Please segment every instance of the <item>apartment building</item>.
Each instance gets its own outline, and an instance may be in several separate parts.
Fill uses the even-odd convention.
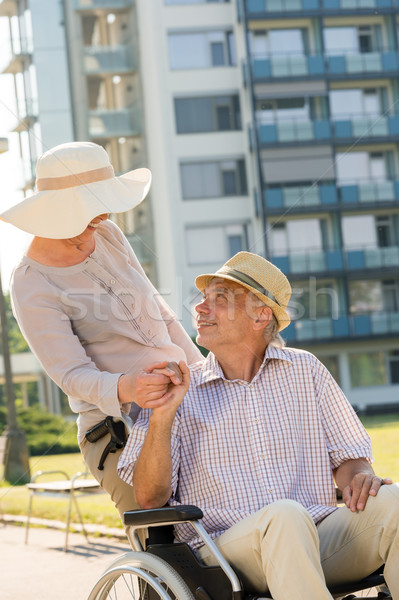
[[[284,333],[289,345],[306,348],[321,358],[338,380],[353,404],[361,408],[399,404],[399,76],[398,15],[395,0],[70,0],[50,4],[44,0],[4,0],[0,2],[0,15],[10,14],[10,30],[15,38],[15,21],[19,15],[19,45],[5,72],[36,74],[36,87],[31,84],[30,115],[20,114],[19,127],[27,140],[35,127],[46,144],[58,134],[56,124],[62,119],[62,139],[91,139],[106,147],[118,172],[147,164],[155,175],[150,198],[131,213],[117,218],[150,276],[189,332],[193,332],[192,309],[196,296],[194,277],[215,269],[237,251],[247,249],[265,255],[285,272],[293,284],[292,323]]]

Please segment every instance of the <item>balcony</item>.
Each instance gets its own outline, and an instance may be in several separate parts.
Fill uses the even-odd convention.
[[[125,10],[133,5],[134,0],[74,0],[74,7],[76,11],[95,11],[99,10],[109,12],[113,12],[118,11]]]
[[[87,75],[108,74],[121,74],[134,71],[136,68],[136,58],[132,44],[128,45],[112,46],[93,46],[84,48],[84,70]]]
[[[288,208],[292,210],[301,210],[314,207],[330,209],[335,206],[341,208],[345,205],[367,206],[390,202],[395,202],[399,200],[399,180],[376,180],[354,180],[346,184],[340,183],[316,183],[312,185],[300,186],[283,186],[264,189],[264,205],[266,210],[277,213]]]
[[[392,9],[396,4],[395,0],[246,0],[247,12],[249,18],[265,18],[271,13],[305,13],[331,12],[335,13],[343,10],[352,11],[369,11],[375,9]]]
[[[341,55],[328,56],[320,53],[310,54],[278,54],[271,56],[264,56],[258,55],[252,57],[252,74],[254,82],[262,82],[275,79],[312,78],[328,77],[332,79],[339,79],[346,76],[351,77],[355,75],[362,77],[382,74],[397,74],[399,67],[399,57],[397,52],[392,50],[377,52],[361,53],[348,50],[347,52],[343,51]]]
[[[0,0],[0,17],[5,17],[9,16],[9,17],[13,16],[17,14],[17,8],[18,4],[17,0]]]
[[[292,322],[283,333],[283,337],[289,342],[298,341],[306,341],[315,342],[323,340],[330,340],[336,338],[364,338],[375,336],[397,335],[399,332],[399,312],[376,312],[376,313],[360,315],[342,315],[334,319],[330,317],[322,317],[314,319],[302,319]]]
[[[355,249],[340,248],[327,250],[317,249],[312,249],[302,252],[292,252],[285,255],[277,255],[271,257],[272,262],[283,271],[286,275],[327,274],[335,272],[342,273],[376,269],[380,271],[383,269],[388,271],[395,270],[399,267],[399,246],[391,246],[389,247],[371,247]]]
[[[30,40],[25,40],[15,39],[1,48],[0,70],[0,74],[15,74],[23,71],[25,67],[25,62],[31,55],[33,51],[33,42]]]
[[[103,139],[115,137],[126,137],[140,135],[141,131],[141,112],[137,106],[121,109],[101,109],[89,111],[89,134],[92,139]]]
[[[399,138],[399,114],[392,114],[388,116],[380,115],[362,115],[333,120],[327,119],[313,120],[304,118],[290,119],[270,119],[262,121],[262,116],[258,121],[258,138],[261,146],[265,146],[296,143],[300,144],[309,143],[324,143],[331,140],[337,143],[350,143],[354,141],[387,141],[387,138]]]

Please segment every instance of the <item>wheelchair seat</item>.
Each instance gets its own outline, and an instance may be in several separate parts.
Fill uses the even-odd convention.
[[[202,512],[197,506],[177,506],[158,509],[131,511],[126,512],[124,520],[130,542],[134,550],[113,562],[93,589],[88,600],[102,600],[114,598],[128,598],[135,600],[259,600],[267,598],[265,594],[249,594],[244,591],[237,575],[221,554],[218,549],[201,524]],[[366,596],[371,600],[393,600],[386,586],[382,568],[359,582],[337,585],[328,589],[335,600],[363,600],[355,593],[376,588],[378,595]],[[205,565],[187,544],[174,542],[173,525],[180,522],[189,522],[200,536],[219,564],[215,566]],[[145,528],[149,531],[144,548],[136,531]]]

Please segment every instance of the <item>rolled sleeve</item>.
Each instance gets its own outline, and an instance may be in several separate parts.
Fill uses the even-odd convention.
[[[330,460],[331,468],[335,469],[348,460],[361,458],[365,458],[373,462],[370,438],[349,402],[337,384],[331,377],[326,384],[322,404],[322,414],[327,446]]]

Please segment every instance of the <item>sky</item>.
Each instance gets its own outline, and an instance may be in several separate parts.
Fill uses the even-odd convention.
[[[18,134],[9,132],[17,123],[15,103],[15,98],[12,75],[0,75],[0,137],[8,138],[10,151],[0,154],[0,213],[22,200],[23,195],[20,189],[23,183],[22,165],[19,154]],[[0,220],[0,259],[3,289],[7,292],[9,285],[9,281],[13,268],[29,243],[31,236]],[[7,18],[0,18],[0,40],[7,40]],[[0,71],[4,62],[5,52],[3,42],[0,46]]]

